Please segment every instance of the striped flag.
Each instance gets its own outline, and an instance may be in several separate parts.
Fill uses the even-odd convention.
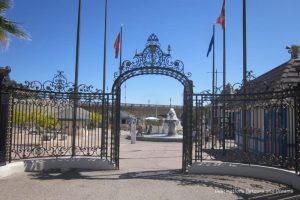
[[[121,33],[119,32],[114,44],[115,54],[115,58],[118,58],[120,46],[120,43]]]
[[[224,31],[225,27],[225,0],[223,0],[223,3],[221,13],[219,17],[217,19],[217,23],[221,25]]]

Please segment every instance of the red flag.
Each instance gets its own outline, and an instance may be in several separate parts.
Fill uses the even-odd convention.
[[[224,31],[225,27],[225,0],[223,0],[223,3],[221,13],[219,17],[217,19],[217,23],[221,25]]]
[[[120,32],[119,32],[114,44],[115,54],[115,58],[118,58],[119,52],[120,43],[120,39],[121,35]]]

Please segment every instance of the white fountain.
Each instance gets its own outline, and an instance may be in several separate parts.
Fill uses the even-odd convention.
[[[174,109],[175,108],[170,108],[169,113],[168,111],[167,116],[163,121],[161,130],[158,126],[158,131],[153,133],[147,133],[141,134],[136,137],[137,140],[142,141],[148,141],[167,142],[181,142],[182,140],[183,135],[182,131],[182,127]]]
[[[167,136],[176,136],[178,135],[177,130],[176,128],[179,122],[179,119],[178,119],[174,109],[172,108],[169,109],[171,110],[167,113],[167,117],[164,121],[168,126]]]

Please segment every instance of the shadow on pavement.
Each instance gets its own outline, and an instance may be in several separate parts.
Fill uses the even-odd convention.
[[[262,180],[229,176],[204,175],[188,174],[182,174],[180,170],[170,170],[148,171],[135,172],[117,173],[121,171],[95,171],[73,170],[68,171],[50,171],[34,173],[28,173],[33,179],[46,180],[54,180],[58,179],[65,180],[74,180],[78,179],[93,180],[114,180],[114,181],[130,179],[145,179],[163,181],[169,181],[176,182],[180,186],[197,186],[214,188],[215,192],[224,193],[233,193],[243,199],[258,199],[256,200],[268,199],[272,200],[279,199],[293,200],[294,199],[300,199],[300,192],[283,185]],[[249,188],[241,186],[239,182],[241,180],[245,181],[250,180],[251,182],[255,181],[255,184],[249,184]],[[271,184],[275,186],[270,189],[265,189],[263,184]]]

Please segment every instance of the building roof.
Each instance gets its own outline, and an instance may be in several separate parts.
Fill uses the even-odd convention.
[[[282,64],[263,74],[252,81],[251,82],[254,86],[256,89],[263,90],[271,90],[276,89],[281,87],[286,88],[288,87],[297,85],[300,81],[300,76],[299,72],[300,68],[300,60],[292,59]]]

